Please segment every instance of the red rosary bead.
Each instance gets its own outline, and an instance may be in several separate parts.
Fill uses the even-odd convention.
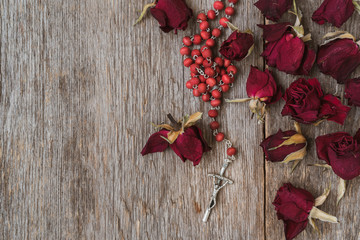
[[[189,80],[192,84],[192,87],[194,85],[198,85],[200,82],[199,78],[194,77]]]
[[[225,74],[222,76],[222,81],[226,84],[230,84],[231,83],[231,79],[229,75]]]
[[[207,67],[211,67],[213,63],[212,62],[210,59],[206,59],[204,60],[202,65],[206,68]]]
[[[191,89],[193,88],[193,84],[192,84],[191,80],[190,80],[186,82],[186,88]]]
[[[202,75],[200,75],[199,78],[201,82],[206,82],[206,78]]]
[[[185,67],[189,67],[193,64],[193,60],[190,58],[186,58],[183,62],[183,63]]]
[[[222,59],[223,58],[217,57],[214,59],[214,61],[218,66],[222,67],[224,63]]]
[[[202,56],[198,56],[195,61],[195,63],[201,65],[203,63],[204,59]]]
[[[225,10],[225,14],[229,16],[232,16],[234,13],[234,8],[232,7],[227,7]]]
[[[196,34],[195,36],[194,34],[193,44],[195,45],[199,45],[202,41],[202,39],[200,35]]]
[[[201,93],[197,90],[199,89],[193,89],[193,94],[196,98],[197,97],[201,96]]]
[[[213,77],[215,74],[215,70],[210,67],[206,67],[208,68],[205,68],[205,74],[209,76],[209,77]]]
[[[210,38],[207,40],[206,41],[206,45],[210,47],[211,47],[215,46],[215,42],[214,39]]]
[[[219,99],[215,99],[210,102],[211,106],[216,107],[221,105],[221,100]]]
[[[202,94],[202,99],[204,102],[208,102],[210,99],[210,95],[211,94],[207,93],[203,95]]]
[[[231,61],[227,59],[224,59],[224,67],[226,68],[230,66],[231,65]]]
[[[221,131],[220,133],[218,133],[215,137],[216,141],[220,142],[223,141],[225,136],[224,135]]]
[[[200,36],[201,34],[201,37],[205,40],[209,39],[211,36],[210,32],[205,31],[201,31]]]
[[[207,30],[209,27],[209,23],[206,21],[204,21],[200,23],[199,28],[202,30]]]
[[[210,124],[210,128],[213,130],[218,129],[220,125],[219,122],[215,121],[212,121]]]
[[[192,42],[189,36],[187,36],[183,38],[183,41],[184,45],[189,46],[193,45],[192,44]]]
[[[190,55],[190,49],[187,47],[182,47],[180,50],[180,54],[184,56],[186,55]]]
[[[210,10],[207,12],[207,16],[210,20],[214,20],[216,17],[216,12],[214,10]]]
[[[213,97],[217,99],[221,98],[222,95],[220,91],[216,89],[211,92],[211,93]]]
[[[197,69],[198,69],[201,67],[197,64],[195,63],[190,66],[190,71],[193,73],[198,73]]]
[[[205,93],[207,88],[206,84],[204,83],[200,83],[198,86],[198,91],[201,93]]]
[[[224,3],[221,1],[215,1],[213,5],[216,10],[222,10],[224,7]]]
[[[201,54],[200,50],[196,49],[195,49],[191,51],[191,55],[192,57],[197,56],[201,56]]]
[[[229,85],[226,84],[221,86],[222,92],[226,92],[229,91],[229,87],[230,89]]]
[[[239,1],[237,0],[228,0],[229,3],[231,3],[235,4]]]
[[[219,37],[221,34],[221,30],[217,28],[214,28],[212,31],[212,35],[215,37]]]
[[[205,58],[211,58],[212,56],[212,51],[209,49],[204,49],[206,50],[202,51],[202,56]]]
[[[227,149],[227,154],[228,156],[232,156],[236,154],[237,150],[235,149],[237,148],[231,147]]]
[[[217,83],[215,79],[210,77],[211,78],[206,79],[206,84],[209,85],[210,88],[214,87],[216,84]]]
[[[235,74],[237,73],[237,68],[233,65],[231,65],[227,68],[227,72],[230,73],[231,71],[234,75]]]
[[[205,13],[199,13],[197,17],[198,20],[205,21],[207,20],[207,15],[206,17]]]
[[[208,113],[209,117],[214,118],[216,118],[218,115],[218,111],[213,109],[211,110],[209,110]]]
[[[223,26],[225,28],[229,27],[227,26],[227,22],[230,21],[225,17],[224,17],[219,20],[219,24]]]

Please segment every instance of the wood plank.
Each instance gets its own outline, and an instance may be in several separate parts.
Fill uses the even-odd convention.
[[[338,207],[336,205],[336,200],[338,177],[331,171],[322,172],[324,170],[306,165],[316,163],[324,163],[317,158],[316,149],[314,142],[316,137],[322,135],[338,131],[346,131],[353,135],[358,130],[360,113],[359,109],[353,107],[349,114],[344,126],[331,122],[325,122],[316,127],[302,124],[301,126],[304,134],[307,139],[309,144],[307,157],[301,162],[296,170],[291,175],[291,165],[274,164],[270,162],[266,162],[266,198],[265,202],[266,206],[266,239],[278,239],[284,236],[283,231],[283,223],[277,220],[276,213],[272,204],[276,194],[277,189],[285,182],[292,182],[295,186],[304,188],[310,191],[315,197],[321,195],[325,188],[331,183],[331,193],[325,203],[321,206],[321,210],[337,216],[340,222],[339,224],[322,223],[318,220],[317,224],[322,234],[318,236],[309,225],[306,230],[297,237],[297,239],[358,239],[360,236],[359,228],[360,224],[357,220],[359,217],[359,197],[357,193],[360,187],[360,182],[359,178],[352,180],[344,198]],[[297,1],[298,5],[303,12],[303,24],[307,32],[311,32],[313,40],[310,45],[316,50],[318,45],[322,43],[322,36],[329,32],[337,30],[329,24],[320,26],[312,21],[311,17],[313,13],[317,8],[321,4],[322,0],[311,1],[310,5],[308,1]],[[289,130],[293,128],[293,121],[288,117],[281,117],[281,111],[285,101],[283,101],[271,107],[270,112],[267,116],[266,127],[266,136],[276,133],[279,128],[283,130]],[[320,82],[325,92],[335,94],[343,98],[344,87],[337,84],[335,80],[319,72],[319,70],[316,65],[311,72],[311,77],[316,77]],[[340,30],[346,30],[353,34],[356,38],[360,38],[360,29],[358,28],[360,20],[360,16],[354,13],[347,23],[342,26]],[[275,72],[279,83],[286,89],[290,84],[298,78],[294,76],[281,73],[276,70]],[[290,20],[294,21],[294,17],[284,16],[283,20]],[[359,76],[360,70],[359,67],[352,77]],[[348,102],[345,99],[343,103]]]

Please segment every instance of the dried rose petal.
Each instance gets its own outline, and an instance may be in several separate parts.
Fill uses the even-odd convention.
[[[293,0],[260,0],[254,4],[262,13],[267,19],[277,22],[285,12],[286,12],[291,8]]]
[[[354,78],[356,79],[351,79],[346,82],[345,89],[345,98],[349,99],[348,100],[348,104],[351,105],[360,106],[360,78]]]
[[[188,24],[188,20],[192,17],[193,13],[191,8],[189,8],[184,0],[158,0],[156,6],[150,10],[154,18],[158,21],[160,25],[160,29],[165,32],[169,32],[174,29],[176,34],[178,29],[183,30],[187,28]]]
[[[219,51],[224,57],[230,60],[234,60],[239,61],[243,59],[247,56],[249,55],[252,50],[254,43],[254,38],[252,34],[247,32],[244,32],[234,31],[222,44]]]
[[[326,22],[328,22],[335,26],[339,28],[351,17],[355,9],[354,7],[353,0],[324,0],[320,7],[314,12],[311,19],[321,25],[325,23]]]
[[[322,105],[319,114],[319,118],[323,118],[329,120],[329,121],[333,121],[342,125],[343,125],[348,113],[349,112],[351,108],[343,105],[340,100],[336,97],[330,94],[326,94],[322,100]]]

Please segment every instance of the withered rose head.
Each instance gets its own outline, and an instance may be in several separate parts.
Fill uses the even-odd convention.
[[[321,25],[325,23],[325,22],[329,22],[330,23],[338,28],[339,28],[351,17],[353,13],[355,8],[354,7],[353,0],[324,0],[320,7],[314,12],[311,19]]]
[[[319,159],[326,161],[327,164],[331,166],[335,174],[345,180],[349,180],[354,178],[360,175],[360,128],[354,137],[349,134],[345,132],[338,132],[317,137],[316,140],[316,148]]]
[[[159,22],[161,30],[165,32],[169,32],[175,28],[175,34],[179,30],[185,30],[188,25],[188,21],[193,15],[192,9],[188,7],[184,0],[158,0],[158,1],[155,7],[151,8],[151,13],[155,19]]]
[[[230,60],[234,60],[239,61],[243,59],[248,56],[251,52],[253,48],[254,44],[254,39],[253,35],[250,31],[246,32],[234,31],[222,44],[219,51],[224,57]]]
[[[356,42],[352,39],[346,38],[338,38],[327,43],[327,44],[319,46],[318,52],[317,63],[321,72],[327,75],[329,75],[336,79],[338,83],[343,84],[349,78],[351,73],[360,65],[360,49]]]
[[[281,91],[281,87],[278,87],[273,77],[271,72],[267,69],[263,72],[256,67],[252,66],[247,80],[246,88],[247,94],[249,98],[258,99],[262,102],[267,104],[271,104],[279,100],[282,95]]]
[[[203,113],[195,113],[189,117],[185,117],[182,121],[176,122],[175,120],[174,127],[167,124],[157,125],[162,130],[151,135],[141,153],[143,155],[150,154],[148,153],[163,152],[170,145],[171,149],[184,161],[188,159],[188,160],[192,161],[194,166],[198,165],[200,163],[203,153],[211,150],[203,137],[200,129],[194,125],[201,117]],[[173,121],[172,117],[168,117]]]
[[[292,83],[286,91],[284,95],[284,99],[286,103],[282,111],[283,116],[289,115],[298,122],[306,124],[316,123],[316,122],[327,119],[327,120],[334,121],[340,124],[343,124],[350,108],[343,105],[341,103],[337,98],[331,95],[324,95],[319,82],[316,78],[305,80],[307,79],[300,78]]]
[[[286,12],[291,8],[293,1],[291,0],[260,0],[254,4],[262,13],[267,19],[277,22],[285,12]]]
[[[266,160],[273,162],[282,162],[286,163],[291,161],[303,159],[306,154],[306,150],[307,142],[305,138],[300,131],[289,130],[284,132],[280,129],[277,133],[268,137],[264,139],[260,145],[262,147],[265,154]],[[300,127],[297,125],[298,128]]]
[[[349,99],[348,100],[348,104],[351,105],[360,106],[360,78],[354,78],[356,79],[351,79],[346,82],[345,91],[345,98]]]
[[[264,57],[264,58],[269,66],[274,67],[281,71],[285,72],[289,74],[298,75],[309,75],[311,69],[315,61],[316,57],[315,51],[311,49],[298,37],[291,32],[291,28],[289,23],[278,23],[280,24],[264,25],[257,25],[263,29],[263,35],[264,39],[268,41],[266,44],[264,52],[260,55]]]
[[[308,218],[311,211],[315,204],[315,200],[312,194],[307,191],[306,190],[294,187],[291,183],[286,183],[278,190],[277,194],[273,203],[277,212],[277,218],[283,220],[286,239],[290,240],[296,237],[299,233],[305,229],[307,225],[309,220]]]

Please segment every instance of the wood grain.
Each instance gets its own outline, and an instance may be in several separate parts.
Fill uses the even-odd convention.
[[[288,166],[265,163],[259,144],[265,135],[273,134],[280,126],[284,130],[292,127],[290,119],[279,116],[283,103],[272,105],[264,127],[253,120],[246,104],[224,104],[221,111],[221,129],[239,150],[238,158],[229,168],[225,175],[236,182],[220,192],[217,205],[207,224],[200,222],[212,192],[212,179],[206,177],[208,172],[219,172],[224,156],[224,144],[216,144],[207,126],[210,121],[206,115],[200,124],[213,150],[205,155],[201,164],[194,168],[189,161],[184,164],[171,150],[143,157],[139,154],[147,139],[154,131],[151,124],[166,121],[166,113],[172,113],[176,118],[198,111],[208,112],[210,106],[196,99],[184,88],[190,72],[182,66],[182,59],[178,53],[182,37],[197,32],[194,18],[190,23],[191,27],[177,34],[161,32],[156,21],[148,13],[145,20],[136,26],[131,26],[147,0],[135,1],[109,0],[104,1],[2,0],[0,4],[1,17],[0,30],[0,113],[0,158],[0,239],[283,239],[282,223],[277,220],[271,203],[281,182],[290,181],[318,196],[331,181],[333,191],[321,209],[339,217],[340,224],[318,223],[322,234],[321,239],[359,239],[358,203],[359,179],[352,180],[347,192],[339,207],[335,206],[337,177],[333,174],[306,165],[317,161],[314,145],[310,144],[308,157],[292,175]],[[256,46],[252,56],[237,64],[239,70],[234,87],[226,94],[226,98],[245,97],[246,80],[251,64],[264,69],[263,59],[259,56],[263,48],[260,29],[256,25],[265,21],[251,1],[239,1],[236,7],[237,13],[233,23],[241,29],[251,28],[255,32]],[[344,127],[330,123],[324,123],[317,127],[302,126],[311,143],[316,136],[338,130],[346,130],[353,134],[359,125],[359,110],[353,108]],[[318,26],[310,20],[311,13],[321,1],[317,0],[311,5],[304,1],[298,2],[304,13],[304,26],[313,33],[314,46],[321,42],[321,36],[333,28],[328,25]],[[335,81],[319,73],[315,67],[312,75],[318,77],[326,91],[334,93],[337,87]],[[351,32],[358,38],[360,16],[355,14],[342,28]],[[214,1],[206,0],[186,1],[197,12],[208,9]],[[275,71],[279,82],[285,88],[296,78]],[[309,228],[298,239],[313,239],[318,237]],[[340,86],[337,93],[342,94],[343,90]]]

